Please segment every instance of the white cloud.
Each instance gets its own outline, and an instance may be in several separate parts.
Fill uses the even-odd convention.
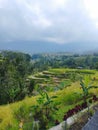
[[[65,43],[75,41],[83,40],[87,39],[94,38],[97,36],[97,31],[95,27],[94,28],[94,23],[92,19],[89,16],[82,0],[40,0],[33,1],[29,0],[0,0],[0,40],[42,40],[59,43]]]
[[[85,0],[84,3],[87,10],[88,14],[91,18],[95,24],[97,28],[98,26],[98,0]]]

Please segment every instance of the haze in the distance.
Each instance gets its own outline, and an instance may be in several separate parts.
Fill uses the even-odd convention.
[[[98,46],[98,7],[97,9],[98,1],[96,0],[35,0],[0,0],[0,50],[4,49],[15,50],[23,51],[32,53],[35,52],[45,52],[49,51],[53,52],[58,51],[86,51],[97,50]]]

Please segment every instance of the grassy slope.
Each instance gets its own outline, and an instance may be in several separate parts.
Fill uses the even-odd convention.
[[[11,104],[0,106],[0,130],[17,130],[18,128],[19,120],[16,119],[15,114],[21,106],[24,106],[25,108],[25,110],[28,114],[29,112],[29,107],[36,103],[36,100],[38,96],[34,97],[30,97],[32,98],[27,97],[22,101],[21,101]],[[59,109],[59,110],[56,117],[53,117],[58,119],[61,121],[62,121],[63,116],[66,111],[71,108],[77,103],[79,103],[78,99],[80,98],[79,95],[75,95],[74,92],[78,92],[78,91],[80,92],[81,91],[80,87],[79,82],[77,82],[73,83],[70,87],[65,88],[65,89],[54,92],[50,92],[49,95],[57,95],[58,97],[59,98],[55,99],[55,102],[60,102]],[[98,93],[98,89],[95,90],[97,91],[93,90],[92,91],[97,94]],[[95,76],[98,77],[98,73],[96,72]],[[12,129],[10,129],[10,126],[12,126]],[[17,116],[19,116],[18,114]]]

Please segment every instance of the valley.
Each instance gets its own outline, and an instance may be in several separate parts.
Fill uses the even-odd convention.
[[[69,55],[69,53],[66,57],[63,55],[54,55],[50,56],[45,54],[33,56],[30,61],[30,56],[24,54],[12,52],[8,52],[1,54],[1,70],[6,62],[7,66],[6,71],[4,70],[2,71],[1,76],[2,79],[0,83],[1,83],[2,93],[0,93],[3,97],[1,99],[2,103],[0,107],[0,130],[17,130],[22,120],[23,130],[29,130],[33,128],[33,124],[36,120],[40,122],[39,124],[40,130],[46,130],[56,125],[83,110],[88,107],[88,101],[90,106],[98,101],[97,93],[98,95],[98,82],[97,59],[97,55],[92,55],[87,59],[88,55],[81,55],[83,56],[75,55]],[[81,60],[85,63],[83,67],[79,67]],[[74,62],[66,62],[69,60],[71,61],[72,58]],[[63,65],[58,67],[56,66],[63,63]],[[4,92],[5,88],[7,90],[5,94]],[[93,66],[94,63],[93,69],[89,69]],[[3,90],[2,84],[4,86]],[[76,67],[73,66],[76,64]],[[95,62],[91,61],[95,60]],[[95,65],[95,70],[94,68]]]

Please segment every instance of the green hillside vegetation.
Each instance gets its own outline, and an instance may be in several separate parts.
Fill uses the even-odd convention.
[[[33,120],[34,120],[32,115],[32,113],[30,117],[30,113],[33,112],[34,114],[34,111],[31,111],[30,107],[34,105],[36,105],[36,100],[38,99],[39,95],[38,96],[34,96],[29,98],[30,97],[27,97],[22,101],[17,102],[12,104],[4,105],[0,107],[0,129],[3,130],[14,130],[18,129],[20,120],[23,119],[24,119],[24,130],[28,130],[32,128]],[[53,117],[54,122],[52,122],[50,121],[48,125],[50,125],[47,127],[54,125],[56,119],[59,119],[60,122],[61,120],[62,122],[64,113],[68,111],[68,110],[72,108],[77,104],[81,104],[79,103],[83,102],[83,101],[80,95],[74,93],[79,92],[83,93],[82,92],[82,90],[80,88],[80,83],[78,79],[74,79],[74,80],[69,78],[69,76],[67,80],[70,80],[70,85],[69,83],[67,87],[66,88],[66,84],[60,76],[59,79],[59,80],[62,79],[62,80],[61,83],[65,83],[63,86],[63,88],[59,87],[59,89],[57,90],[52,91],[54,92],[48,92],[49,96],[57,96],[56,100],[55,98],[54,100],[55,104],[58,104],[58,110],[55,115],[52,112],[53,116],[52,119]],[[80,76],[84,75],[88,75],[89,72],[90,76],[92,79],[98,76],[98,72],[94,70],[85,70],[67,69],[50,69],[49,71],[45,71],[42,73],[49,75],[47,74],[51,74],[54,76],[58,76],[58,72],[59,74],[59,76],[63,74],[70,72],[74,74],[79,74]],[[96,94],[98,93],[98,89],[94,89],[90,91],[91,96],[92,94]],[[97,82],[97,78],[94,82],[94,85],[96,85],[98,81]],[[39,75],[37,74],[38,78],[40,74],[40,72]],[[44,87],[43,90],[46,90]],[[44,80],[42,80],[43,82],[44,84]],[[43,79],[47,79],[47,76],[46,78]],[[58,86],[62,85],[58,83],[60,85]],[[32,78],[31,75],[30,77]],[[53,84],[53,81],[52,82]],[[54,83],[55,85],[55,82]]]
[[[55,125],[57,120],[60,122],[64,120],[64,115],[70,110],[78,105],[84,104],[83,93],[86,97],[88,102],[92,97],[97,98],[94,96],[98,94],[98,88],[94,86],[98,86],[98,70],[97,72],[98,64],[98,59],[97,54],[89,55],[85,55],[59,54],[38,54],[30,56],[31,55],[17,52],[4,51],[0,53],[0,110],[0,130],[15,130],[19,129],[19,125],[22,121],[23,125],[23,130],[31,130],[35,120],[40,120],[40,130],[45,130]],[[96,88],[90,89],[88,92],[86,88],[91,85]],[[80,83],[84,83],[81,86]],[[90,103],[94,103],[94,99],[93,101]],[[87,79],[85,84],[85,79]],[[87,94],[85,95],[85,90]]]

